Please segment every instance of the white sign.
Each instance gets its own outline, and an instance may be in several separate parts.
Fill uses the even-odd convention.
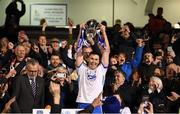
[[[84,109],[82,109],[61,109],[61,114],[77,114],[79,110],[80,111]]]
[[[50,114],[50,109],[33,109],[33,114]]]
[[[31,8],[30,11],[30,24],[33,25],[40,25],[40,21],[43,17],[44,18],[47,20],[48,25],[53,26],[65,26],[66,24],[67,13],[66,8],[67,8],[66,4],[32,4],[30,8]]]

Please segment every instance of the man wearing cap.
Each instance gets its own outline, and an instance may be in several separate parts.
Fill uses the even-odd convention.
[[[105,79],[105,76],[109,62],[109,58],[110,48],[109,44],[105,30],[105,27],[102,25],[100,25],[100,29],[102,33],[102,37],[104,38],[105,46],[104,50],[102,52],[102,57],[100,57],[100,55],[96,53],[92,52],[89,54],[87,64],[84,64],[83,59],[82,48],[79,49],[77,53],[76,64],[77,72],[79,77],[78,84],[79,88],[78,95],[76,101],[77,103],[78,101],[78,108],[82,108],[82,109],[86,108],[89,104],[91,104],[96,97],[97,96],[102,92]],[[102,109],[100,105],[99,107],[95,107],[93,113],[102,113]]]
[[[60,42],[58,38],[53,38],[51,41],[52,53],[55,52],[59,52],[59,48],[60,48],[59,44]]]

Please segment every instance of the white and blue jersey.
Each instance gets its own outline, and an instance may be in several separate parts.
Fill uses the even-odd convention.
[[[97,68],[93,70],[89,68],[88,68],[86,64],[82,63],[78,68],[77,66],[78,80],[79,81],[78,84],[79,88],[78,95],[76,101],[76,102],[83,103],[92,103],[95,98],[99,96],[98,95],[103,91],[103,88],[105,80],[105,76],[107,69],[107,67],[104,67],[103,64],[100,64]]]

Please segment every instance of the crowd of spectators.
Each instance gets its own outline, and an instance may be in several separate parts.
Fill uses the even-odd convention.
[[[32,113],[32,109],[46,108],[51,110],[51,112],[61,112],[61,108],[78,108],[85,109],[78,113],[120,113],[124,114],[131,113],[137,113],[141,114],[146,113],[178,113],[180,106],[180,53],[178,44],[180,40],[178,33],[173,33],[170,22],[169,22],[162,17],[163,8],[158,8],[157,15],[151,17],[140,33],[136,33],[133,24],[129,22],[122,25],[120,19],[118,22],[111,30],[106,27],[107,23],[104,21],[98,24],[100,33],[92,37],[84,32],[87,23],[80,24],[78,38],[73,38],[73,22],[69,19],[69,36],[64,40],[60,41],[59,38],[52,38],[49,42],[45,33],[45,31],[47,24],[44,18],[41,22],[42,28],[42,32],[37,39],[35,43],[31,41],[25,31],[18,31],[17,42],[10,42],[7,37],[2,37],[0,40],[0,112],[7,113]],[[83,35],[87,35],[85,39],[88,43],[84,45],[79,45]],[[98,38],[99,34],[105,45],[100,45]]]

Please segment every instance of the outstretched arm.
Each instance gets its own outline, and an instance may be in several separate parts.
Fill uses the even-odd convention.
[[[75,63],[76,67],[79,67],[83,61],[82,47],[83,46],[79,47],[78,46],[77,53],[76,62]],[[77,42],[78,45],[79,43],[80,39],[82,32],[81,34],[82,30],[82,29],[86,28],[84,26],[86,25],[82,24],[80,26],[80,29],[78,37],[76,42]]]
[[[102,38],[104,38],[105,46],[105,47],[102,54],[102,60],[101,61],[104,66],[107,67],[109,63],[109,60],[110,48],[109,42],[105,31],[105,26],[101,25],[100,24],[100,29],[102,33]]]
[[[141,61],[143,52],[144,45],[145,45],[143,40],[141,39],[137,39],[136,41],[138,45],[135,51],[135,55],[131,63],[133,67],[133,68],[137,68]]]
[[[67,46],[68,48],[70,44],[71,45],[73,41],[73,29],[74,23],[69,17],[68,19],[68,28],[69,26],[68,30],[69,28],[68,41]]]
[[[80,38],[82,34],[82,30],[85,29],[85,24],[83,22],[81,25],[80,23],[80,28],[78,36],[76,43],[78,45]]]
[[[82,48],[79,48],[77,51],[77,55],[75,65],[76,63],[76,67],[79,67],[83,61],[83,59]]]
[[[19,15],[20,17],[24,15],[26,11],[26,7],[23,1],[22,0],[18,0],[21,4],[21,12],[20,10]]]

